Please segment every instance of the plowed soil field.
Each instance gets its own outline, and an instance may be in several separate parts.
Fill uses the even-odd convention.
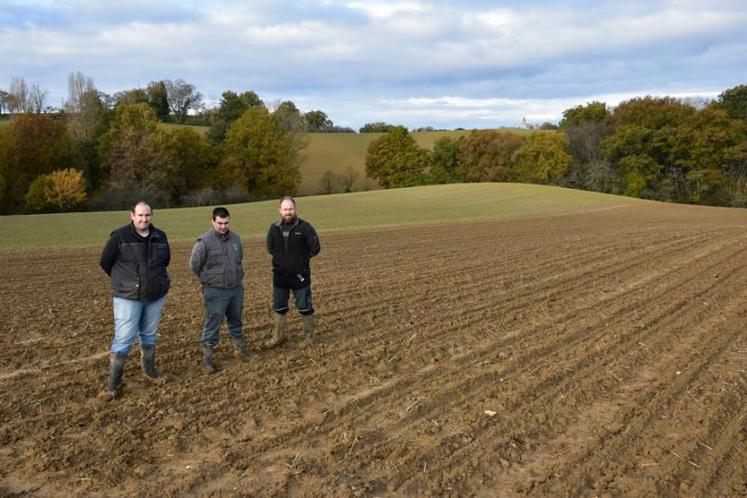
[[[0,252],[2,297],[0,364],[0,489],[4,495],[64,496],[235,496],[746,496],[747,490],[747,215],[744,211],[641,204],[568,216],[322,232],[323,253],[314,261],[314,294],[319,327],[314,345],[302,346],[300,319],[292,316],[289,341],[275,350],[259,349],[271,333],[269,260],[260,237],[246,240],[248,274],[245,319],[255,361],[244,364],[233,358],[224,330],[217,356],[220,372],[208,376],[200,371],[201,294],[187,267],[190,244],[173,244],[172,284],[160,330],[157,365],[170,380],[164,387],[144,383],[139,373],[137,348],[127,364],[122,396],[109,404],[98,400],[107,369],[113,322],[107,278],[97,265],[100,248]]]

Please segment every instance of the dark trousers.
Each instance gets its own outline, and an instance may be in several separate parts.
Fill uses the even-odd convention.
[[[209,287],[203,287],[203,293],[205,309],[205,322],[201,340],[202,344],[214,346],[219,343],[219,330],[225,316],[227,321],[229,334],[234,338],[243,337],[242,316],[244,289],[242,284],[228,289]]]
[[[289,300],[291,289],[294,296],[296,308],[301,315],[312,315],[314,311],[312,303],[311,285],[297,289],[284,288],[273,286],[273,308],[276,313],[284,315],[289,311]]]

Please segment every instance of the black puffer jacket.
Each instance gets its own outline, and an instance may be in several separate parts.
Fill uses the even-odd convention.
[[[102,252],[100,260],[100,266],[111,278],[112,295],[116,297],[147,302],[154,301],[166,295],[170,286],[170,280],[167,271],[167,267],[170,262],[170,247],[165,233],[151,225],[149,235],[145,237],[140,236],[136,231],[131,223],[114,231]]]
[[[292,276],[299,274],[307,276],[310,274],[310,258],[320,253],[320,245],[318,236],[313,226],[300,218],[296,218],[287,238],[283,238],[283,230],[281,220],[269,226],[267,237],[267,248],[272,257],[273,272],[275,275]]]

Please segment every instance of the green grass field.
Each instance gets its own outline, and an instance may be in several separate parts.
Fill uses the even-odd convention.
[[[417,224],[468,219],[508,219],[569,213],[581,213],[610,206],[633,205],[644,201],[624,197],[546,186],[499,183],[440,185],[298,198],[298,215],[311,221],[319,231],[394,225]],[[22,249],[103,245],[111,230],[127,223],[129,219],[126,211],[102,212],[5,216],[0,218],[0,249]],[[211,207],[155,210],[154,224],[167,232],[171,241],[190,241],[209,227]],[[245,237],[263,235],[270,223],[277,219],[277,201],[263,201],[229,206],[232,216],[232,228]]]

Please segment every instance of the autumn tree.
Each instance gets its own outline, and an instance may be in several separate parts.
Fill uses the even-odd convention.
[[[16,118],[3,132],[4,137],[0,142],[0,171],[6,182],[5,203],[6,211],[20,208],[24,203],[24,197],[31,183],[36,177],[49,173],[58,168],[67,168],[74,165],[74,156],[70,138],[67,133],[64,122],[42,114],[24,114]]]
[[[509,132],[498,132],[490,130],[476,130],[459,140],[459,148],[461,155],[461,163],[458,173],[459,177],[468,182],[517,181],[518,175],[514,167],[513,156],[524,143],[524,137],[518,134]]]
[[[275,109],[272,113],[273,115],[279,123],[282,129],[288,132],[300,132],[305,130],[306,126],[299,110],[295,104],[291,101],[282,101]]]
[[[565,150],[565,135],[552,132],[537,132],[529,135],[522,146],[516,153],[514,160],[516,170],[521,181],[542,184],[558,184],[572,164],[573,159]]]
[[[734,119],[739,119],[747,123],[747,85],[739,85],[721,93],[718,98],[718,105],[727,112],[730,117]]]
[[[25,198],[27,207],[36,210],[68,211],[82,205],[86,200],[85,180],[82,171],[70,168],[63,170],[56,170],[49,174],[39,176],[33,181]]]
[[[115,109],[110,128],[102,137],[99,148],[99,157],[108,172],[107,190],[100,200],[108,207],[125,207],[132,197],[148,198],[161,205],[168,204],[170,200],[169,190],[169,181],[178,170],[177,160],[169,152],[170,138],[167,132],[160,128],[155,112],[149,105],[141,103],[129,106],[123,106]]]
[[[377,180],[383,188],[405,187],[412,186],[424,183],[424,175],[428,166],[428,151],[420,147],[404,127],[394,127],[385,134],[370,143],[367,150],[365,162],[367,176]]]
[[[226,135],[226,148],[228,155],[239,161],[247,179],[247,189],[253,195],[259,198],[268,198],[294,194],[301,177],[300,171],[301,153],[307,142],[303,135],[286,131],[277,116],[273,115],[264,106],[249,109],[231,125]]]

